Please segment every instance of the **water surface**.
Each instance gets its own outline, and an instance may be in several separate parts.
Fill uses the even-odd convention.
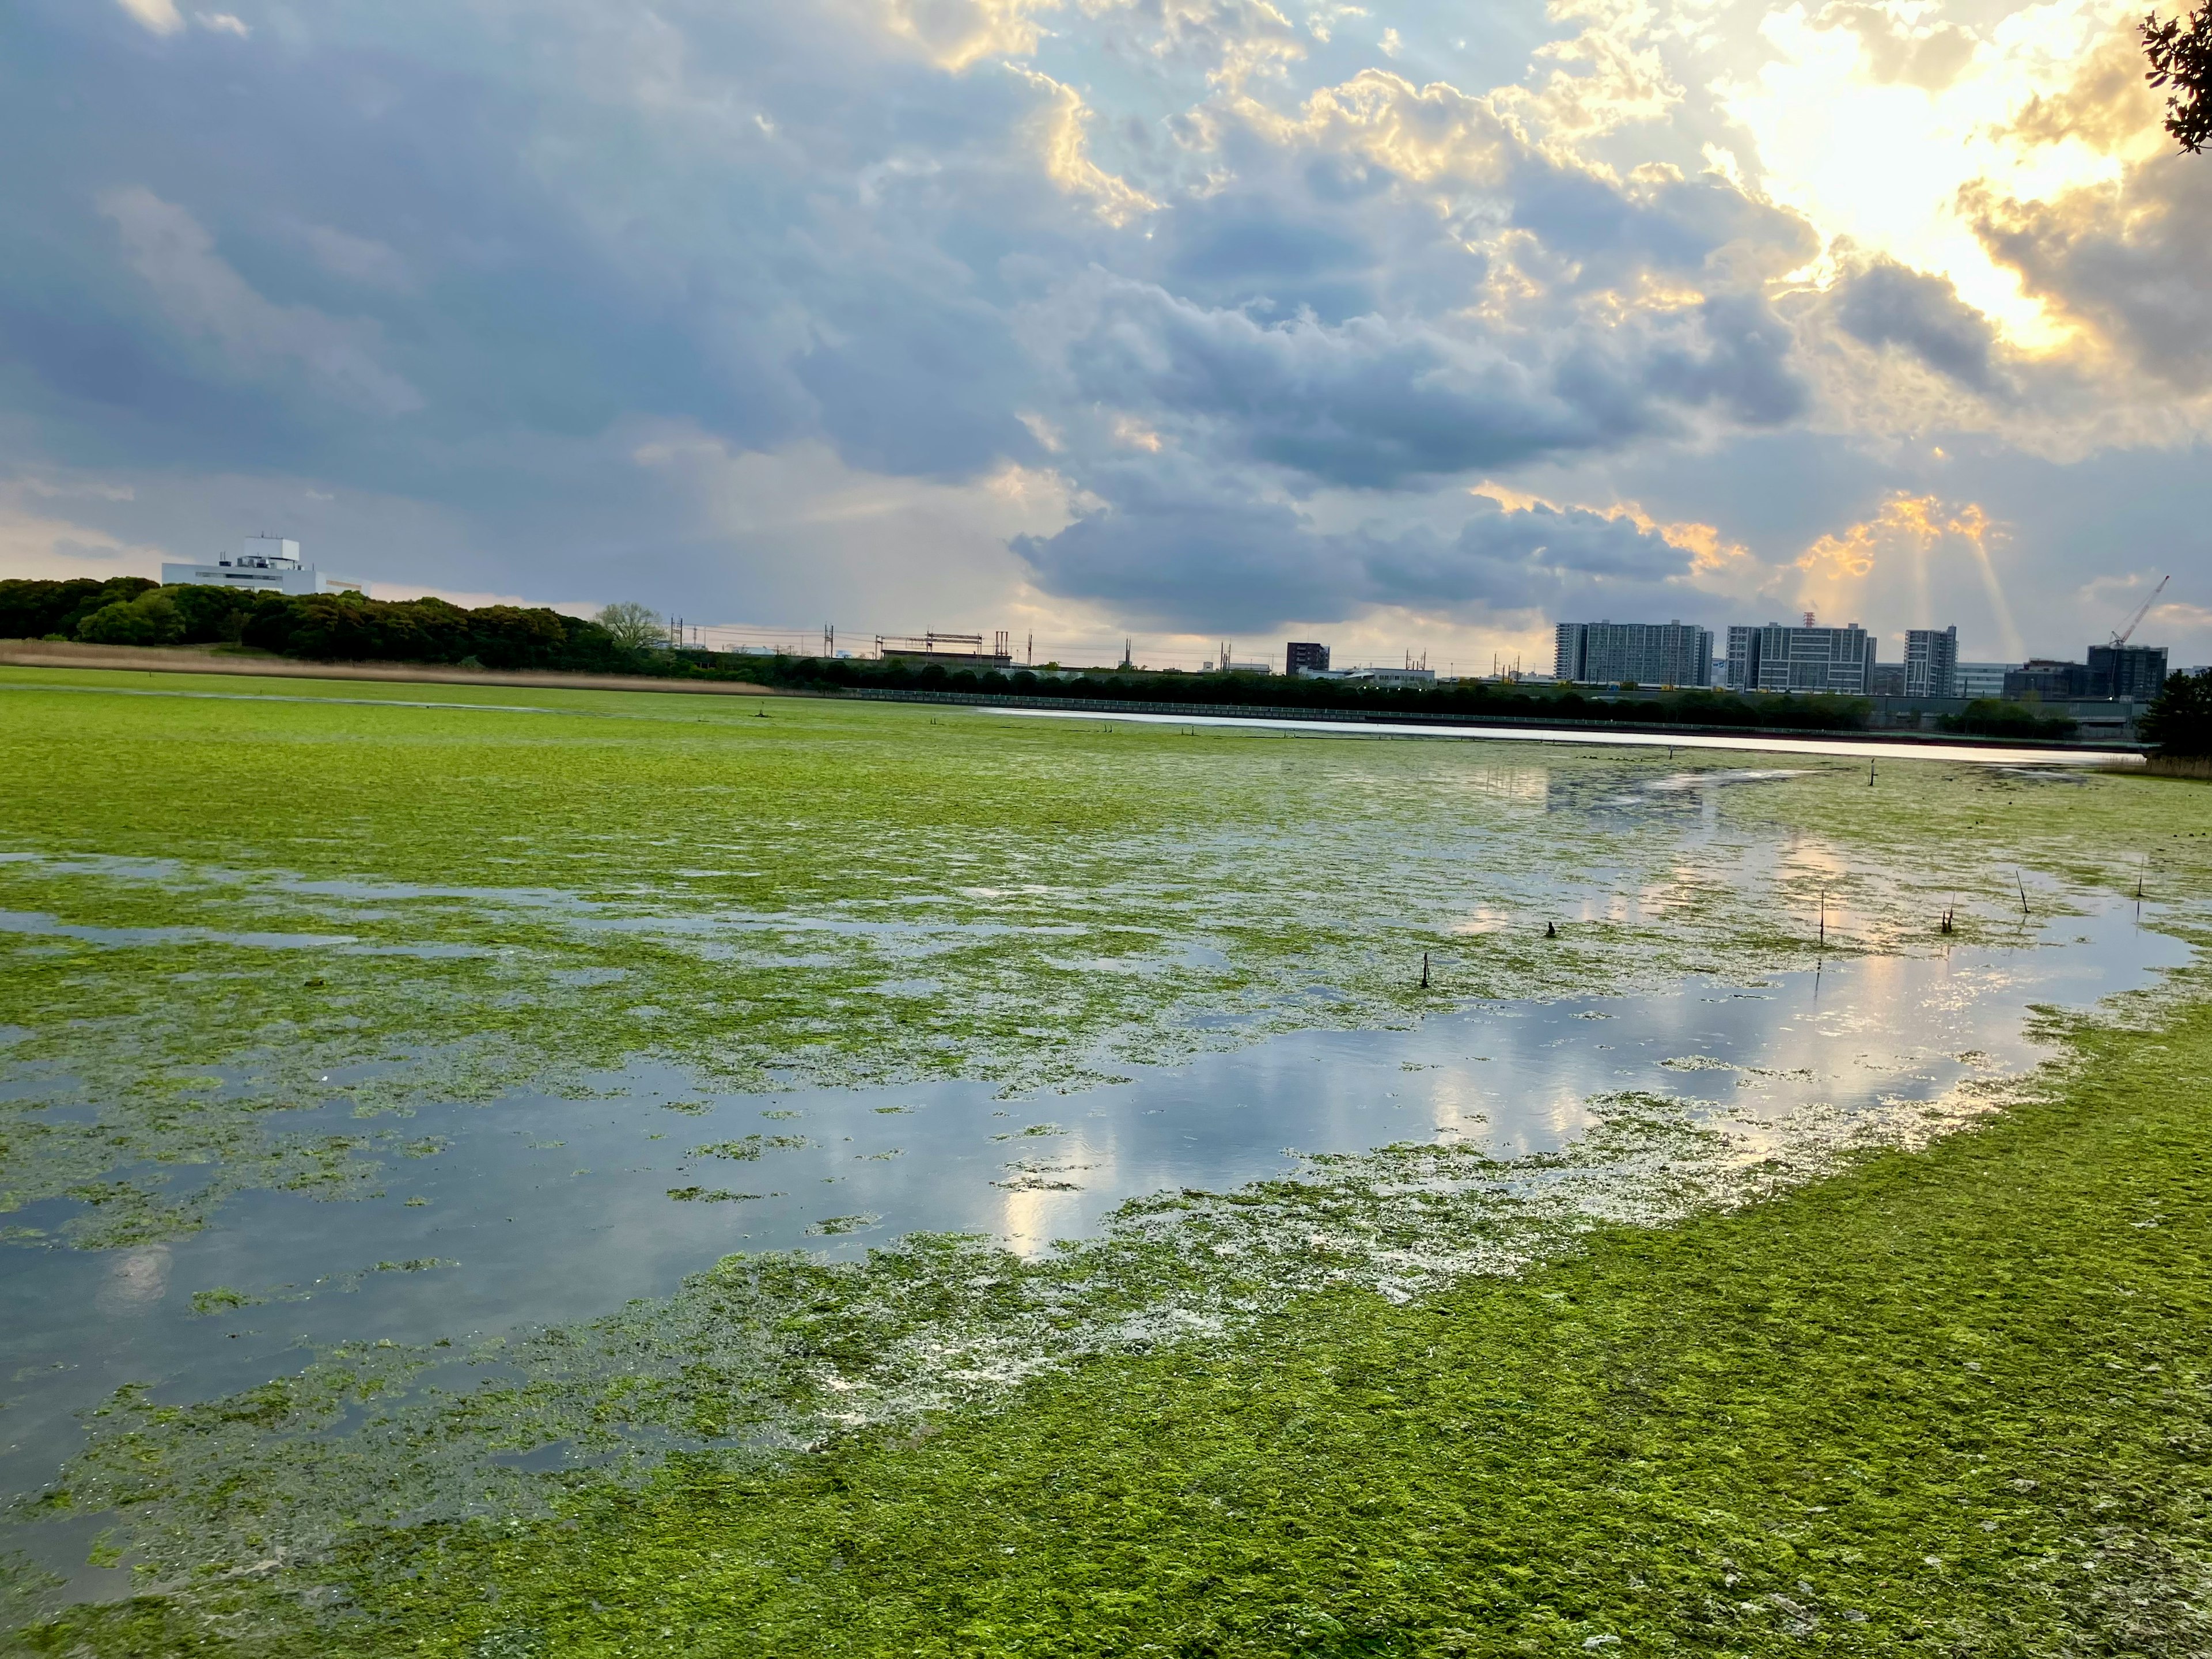
[[[300,1365],[312,1346],[364,1339],[421,1344],[591,1317],[631,1298],[672,1291],[683,1277],[729,1252],[802,1249],[844,1256],[914,1230],[988,1232],[1030,1254],[1088,1231],[1126,1198],[1186,1187],[1218,1191],[1296,1170],[1301,1155],[1449,1138],[1513,1154],[1556,1150],[1593,1121],[1593,1102],[1632,1091],[1686,1100],[1700,1118],[1779,1139],[1813,1121],[1941,1097],[1967,1080],[2020,1072],[2042,1056],[2029,1031],[2036,1006],[2087,1006],[2186,960],[2184,945],[2139,925],[2134,906],[2104,902],[2083,915],[2023,924],[2014,941],[1921,957],[1847,957],[1749,985],[1695,977],[1662,994],[1474,1003],[1401,1030],[1306,1032],[1265,1037],[1173,1066],[1125,1068],[1126,1081],[1008,1097],[977,1082],[714,1095],[672,1068],[642,1064],[596,1080],[604,1093],[584,1100],[520,1092],[487,1104],[430,1107],[405,1123],[421,1155],[392,1161],[375,1195],[340,1201],[279,1191],[239,1194],[204,1231],[174,1242],[104,1252],[19,1244],[0,1249],[0,1488],[34,1491],[82,1442],[73,1415],[131,1382],[179,1401],[219,1396]],[[59,1202],[21,1212],[28,1225],[58,1227]],[[353,1120],[326,1107],[327,1129],[343,1133]]]

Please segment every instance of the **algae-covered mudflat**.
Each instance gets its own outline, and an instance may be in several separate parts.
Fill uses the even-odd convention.
[[[0,674],[0,1188],[5,1188],[9,1478],[26,1644],[51,1651],[1480,1652],[1901,1642],[1907,1626],[1969,1650],[2039,1650],[2155,1604],[2168,1651],[2198,1559],[2190,1526],[2105,1505],[2186,1504],[2203,1405],[2185,1370],[2199,1159],[2185,1104],[2206,1089],[2192,952],[2212,890],[2205,793],[2187,784],[1929,762],[1849,761],[1287,737],[823,702],[9,671]],[[2028,1489],[1970,1552],[1945,1542],[1982,1439],[2029,1433],[2024,1412],[2097,1454]],[[2057,1358],[2020,1383],[1905,1384],[1989,1296]],[[1876,1544],[1804,1484],[1813,1466],[1881,1495]],[[2088,1390],[2092,1351],[2158,1382]],[[2083,1288],[2121,1250],[2134,1297]]]

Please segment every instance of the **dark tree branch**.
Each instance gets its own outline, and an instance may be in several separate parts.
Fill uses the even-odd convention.
[[[2148,14],[2140,31],[2150,67],[2146,76],[2152,86],[2167,92],[2165,128],[2185,153],[2201,153],[2208,142],[2212,142],[2212,0],[2185,21],[2178,18],[2160,24],[2155,13]]]

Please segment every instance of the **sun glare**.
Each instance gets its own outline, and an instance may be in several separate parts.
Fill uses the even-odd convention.
[[[2014,273],[1993,261],[1978,238],[1961,196],[1978,188],[2000,198],[2041,199],[2118,176],[2121,160],[2077,142],[2035,142],[2014,133],[2020,111],[2032,98],[2065,91],[2083,58],[2130,12],[2106,0],[2064,0],[2016,12],[1980,36],[1948,75],[1899,76],[1893,53],[1930,38],[1926,27],[1887,13],[1884,77],[1866,36],[1796,7],[1769,14],[1761,33],[1776,56],[1749,80],[1721,88],[1725,108],[1755,135],[1767,192],[1808,216],[1822,234],[1948,277],[1966,301],[1983,311],[2015,346],[2031,350],[2055,349],[2070,331],[2023,291]]]

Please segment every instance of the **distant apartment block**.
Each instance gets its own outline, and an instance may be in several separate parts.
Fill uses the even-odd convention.
[[[1330,667],[1330,647],[1325,643],[1309,641],[1291,641],[1286,646],[1285,674],[1294,677],[1308,671],[1325,671]]]
[[[1954,696],[1968,699],[1995,699],[2003,696],[2006,677],[2023,665],[2016,663],[1964,661],[1956,664]]]
[[[2085,664],[2059,659],[2031,659],[2005,673],[2002,696],[2011,700],[2063,701],[2089,698],[2101,694],[2093,690],[2090,672]]]
[[[2008,698],[2033,697],[2046,701],[2120,698],[2145,702],[2156,696],[2166,679],[2168,653],[2166,647],[2106,645],[2089,647],[2087,663],[2037,659],[2014,667],[2005,675],[2002,695]]]
[[[1958,695],[1959,668],[1956,626],[1941,629],[1914,629],[1907,631],[1903,687],[1899,695],[1932,698],[1948,698]]]
[[[1616,623],[1602,621],[1585,623],[1562,623],[1556,629],[1554,679],[1558,682],[1704,687],[1711,683],[1713,636],[1711,629],[1675,621],[1666,623]]]
[[[1869,688],[1869,695],[1885,697],[1902,697],[1906,696],[1908,665],[1904,663],[1877,663],[1872,670]]]
[[[1858,696],[1869,694],[1874,679],[1876,641],[1856,623],[1839,628],[1772,623],[1762,626],[1735,625],[1729,629],[1729,687],[1740,690],[1828,693]]]
[[[238,555],[219,557],[212,562],[164,562],[161,567],[162,585],[217,586],[296,595],[364,591],[362,583],[322,574],[313,566],[301,562],[299,542],[283,538],[257,537],[244,539]]]
[[[2168,649],[2159,646],[2090,646],[2086,665],[2091,684],[2102,688],[2091,695],[2147,702],[2159,694],[2167,676]]]

